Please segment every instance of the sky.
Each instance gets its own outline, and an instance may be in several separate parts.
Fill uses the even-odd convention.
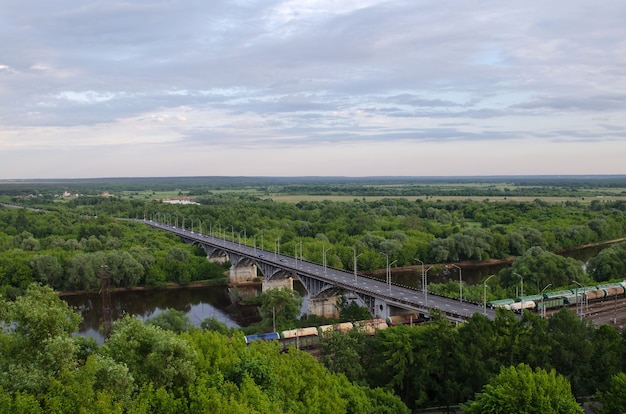
[[[427,1],[423,0],[228,0],[101,0],[0,0],[0,179],[198,176],[415,176],[626,174],[626,2],[622,0]]]

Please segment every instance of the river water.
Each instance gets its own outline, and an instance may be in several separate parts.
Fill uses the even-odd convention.
[[[183,312],[187,315],[194,326],[199,326],[205,318],[216,318],[230,327],[236,327],[247,326],[261,319],[256,306],[239,305],[231,296],[228,288],[220,286],[202,287],[115,292],[111,292],[111,300],[112,320],[118,320],[126,314],[134,315],[143,320],[153,317],[167,309],[173,309]],[[61,298],[81,313],[83,318],[78,334],[93,337],[101,344],[104,339],[100,331],[102,323],[102,302],[99,293],[86,294],[66,295]]]

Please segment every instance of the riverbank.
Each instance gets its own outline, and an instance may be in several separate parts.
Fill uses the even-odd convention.
[[[126,287],[110,288],[110,293],[136,292],[166,290],[181,289],[187,289],[211,287],[228,287],[228,281],[227,277],[222,279],[214,279],[197,281],[186,285],[182,285],[173,283],[169,283],[163,286],[142,286]],[[58,295],[62,297],[67,296],[71,296],[100,293],[100,290],[91,289],[93,290],[62,291],[58,291]]]

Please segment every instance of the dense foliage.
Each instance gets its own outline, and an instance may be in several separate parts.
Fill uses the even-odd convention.
[[[623,238],[626,234],[626,201],[561,202],[517,201],[434,200],[429,194],[463,195],[467,191],[482,195],[566,194],[582,198],[594,193],[593,183],[578,182],[556,185],[551,181],[533,190],[521,181],[514,185],[445,185],[436,193],[426,184],[400,185],[396,181],[353,184],[338,178],[331,183],[275,180],[260,187],[254,178],[218,181],[208,189],[200,179],[189,179],[186,190],[180,190],[180,179],[162,182],[115,180],[118,185],[136,192],[127,197],[97,195],[110,189],[110,182],[86,180],[68,185],[67,190],[87,196],[58,198],[46,190],[59,187],[59,183],[32,184],[33,198],[10,198],[11,203],[43,210],[0,207],[0,294],[6,298],[0,307],[0,412],[256,412],[405,412],[407,407],[447,406],[473,400],[468,409],[495,390],[517,378],[550,382],[557,390],[565,390],[564,378],[578,397],[598,393],[607,413],[623,411],[625,340],[611,326],[589,327],[566,309],[545,321],[528,312],[519,320],[503,310],[493,322],[479,315],[455,328],[443,319],[418,327],[398,326],[371,336],[355,331],[347,334],[331,333],[321,341],[321,365],[300,351],[281,352],[276,344],[266,343],[245,347],[241,332],[205,320],[202,330],[191,328],[183,315],[168,311],[144,324],[130,316],[116,322],[106,346],[72,335],[79,321],[49,288],[33,285],[33,281],[60,290],[97,289],[105,271],[114,287],[151,286],[223,278],[225,267],[207,261],[205,251],[183,244],[172,235],[123,218],[154,220],[272,250],[301,255],[305,259],[352,271],[357,254],[359,272],[384,268],[387,260],[400,266],[414,265],[418,260],[442,266],[451,262],[517,257],[488,284],[488,299],[515,296],[523,280],[525,294],[539,293],[547,284],[556,288],[576,282],[623,280],[626,244],[615,244],[591,260],[585,272],[582,263],[554,254],[558,250]],[[293,326],[300,299],[279,291],[261,297],[265,331],[275,319],[277,328]],[[283,204],[270,200],[271,193],[354,194],[353,201],[304,201]],[[195,198],[199,205],[170,205],[138,194],[151,186]],[[339,310],[344,320],[364,319],[362,310],[343,302]],[[462,286],[464,300],[482,302],[483,286]],[[457,296],[461,287],[452,279],[447,285],[431,286],[431,292]],[[429,195],[424,199],[388,198],[366,201],[364,195]],[[238,192],[242,186],[258,186],[254,192]],[[606,177],[608,187],[624,182]]]
[[[350,383],[345,376],[331,373],[311,356],[295,349],[283,354],[276,343],[258,343],[246,348],[242,333],[235,331],[232,339],[214,331],[190,329],[177,333],[154,324],[145,324],[133,317],[126,317],[114,323],[113,332],[108,342],[102,346],[81,337],[72,337],[78,325],[79,317],[49,288],[31,285],[25,294],[13,302],[3,300],[0,304],[2,327],[0,331],[0,412],[47,413],[191,413],[330,413],[409,413],[405,405],[391,393]]]
[[[554,370],[547,372],[539,367],[533,371],[528,365],[520,364],[515,367],[503,368],[499,374],[491,380],[477,396],[475,400],[463,406],[464,412],[468,414],[481,414],[485,413],[504,414],[511,413],[542,414],[546,413],[561,414],[583,414],[583,409],[577,403],[571,392],[570,383],[562,376],[557,374]]]
[[[205,205],[175,205],[100,197],[77,197],[64,204],[48,203],[49,212],[0,207],[0,288],[13,297],[33,281],[47,284],[59,290],[98,289],[103,270],[110,274],[114,288],[139,285],[160,286],[171,282],[181,284],[221,277],[225,269],[204,259],[204,251],[181,244],[172,236],[129,221],[115,220],[112,216],[143,217],[230,239],[269,250],[301,255],[305,259],[322,263],[325,255],[329,266],[353,271],[355,254],[359,272],[385,268],[387,258],[398,266],[416,265],[416,260],[442,264],[464,260],[473,261],[518,256],[512,271],[500,275],[501,288],[505,289],[517,283],[513,271],[528,281],[528,292],[537,292],[549,283],[555,288],[577,281],[604,281],[623,277],[623,248],[614,247],[590,262],[589,275],[582,273],[582,264],[556,256],[551,251],[625,237],[626,231],[626,203],[618,202],[564,203],[526,202],[431,201],[398,199],[384,199],[375,201],[275,203],[268,200],[218,195],[203,198]],[[438,289],[453,295],[460,290],[451,284],[448,288]],[[468,299],[480,301],[481,293],[468,291]]]
[[[500,382],[509,378],[493,379],[504,369],[508,374],[527,375],[526,368],[518,372],[514,367],[524,363],[533,370],[541,369],[555,385],[556,389],[546,388],[544,396],[534,395],[532,387],[543,387],[539,377],[536,384],[528,383],[528,404],[535,398],[552,398],[565,389],[579,397],[594,395],[598,390],[614,396],[621,384],[612,378],[626,370],[626,339],[611,326],[605,325],[596,328],[578,319],[573,312],[565,309],[548,319],[540,319],[536,314],[526,313],[520,321],[509,311],[500,310],[496,319],[492,321],[477,313],[466,323],[455,327],[442,318],[420,326],[397,326],[380,331],[373,337],[355,330],[346,334],[331,332],[325,334],[321,342],[321,360],[331,371],[345,374],[350,380],[371,386],[392,389],[412,408],[454,405],[472,400],[481,392],[491,395],[491,390],[482,388],[493,380],[491,387],[501,387]],[[519,410],[481,411],[486,412],[540,412]],[[509,395],[510,401],[527,396]],[[548,412],[569,412],[565,411],[543,411]]]
[[[182,244],[175,238],[163,232],[158,232],[134,223],[120,221],[106,216],[88,217],[77,215],[70,212],[48,212],[6,208],[0,208],[0,291],[13,297],[33,282],[43,283],[58,290],[80,290],[99,289],[100,277],[105,273],[109,275],[112,287],[131,287],[139,285],[160,286],[170,283],[187,284],[194,281],[220,278],[224,277],[224,267],[206,260],[204,251]]]

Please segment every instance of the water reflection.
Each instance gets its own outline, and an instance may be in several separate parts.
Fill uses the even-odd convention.
[[[134,315],[143,320],[150,318],[167,309],[173,309],[184,312],[194,326],[199,326],[204,319],[212,317],[217,319],[231,327],[247,326],[260,320],[257,308],[253,306],[244,306],[232,301],[227,288],[223,287],[204,287],[200,288],[165,289],[119,292],[111,292],[111,310],[113,320],[119,319],[126,314]],[[81,312],[83,320],[79,328],[79,334],[86,336],[92,335],[98,342],[103,343],[103,338],[99,330],[102,323],[102,302],[98,293],[62,296],[68,304]]]

